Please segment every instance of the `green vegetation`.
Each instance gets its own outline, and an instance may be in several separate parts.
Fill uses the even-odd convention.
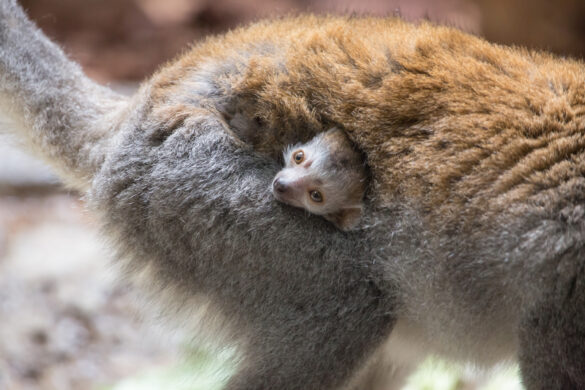
[[[163,389],[176,390],[220,390],[229,377],[233,374],[233,366],[230,359],[233,354],[227,351],[217,354],[202,350],[189,353],[187,358],[181,363],[168,367],[164,367],[146,372],[137,376],[125,379],[113,386],[108,388],[108,390],[159,390]]]
[[[162,389],[179,390],[220,390],[225,382],[233,372],[233,366],[230,362],[231,353],[225,352],[217,355],[204,351],[198,351],[191,354],[183,363],[150,371],[134,377],[123,380],[107,390],[158,390]],[[487,379],[483,380],[481,375],[476,377],[459,367],[438,359],[428,358],[409,379],[403,390],[522,390],[516,366],[507,366],[494,370],[491,375],[485,375]]]
[[[520,383],[517,366],[513,365],[503,366],[493,370],[486,374],[481,375],[477,373],[475,375],[469,370],[465,370],[459,366],[451,364],[439,359],[433,358],[427,359],[409,379],[403,390],[459,390],[463,389],[468,390],[522,390],[523,388]]]

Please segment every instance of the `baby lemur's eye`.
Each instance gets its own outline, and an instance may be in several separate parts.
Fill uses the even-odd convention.
[[[304,154],[304,153],[301,149],[293,154],[293,158],[295,162],[295,163],[299,164],[303,162],[305,157]]]
[[[323,201],[323,197],[320,191],[316,190],[312,190],[308,193],[310,193],[310,196],[311,200],[317,203],[321,203]]]

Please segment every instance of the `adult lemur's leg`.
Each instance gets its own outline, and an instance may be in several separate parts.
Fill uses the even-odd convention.
[[[528,309],[523,321],[520,334],[521,340],[520,365],[523,379],[528,389],[557,390],[585,388],[585,271],[582,260],[585,255],[585,250],[581,249],[567,251],[559,260],[557,280],[553,287],[542,292],[542,296]]]
[[[270,194],[270,182],[279,168],[276,162],[241,149],[226,132],[223,122],[212,114],[201,112],[198,120],[189,120],[167,137],[154,143],[148,130],[129,132],[98,174],[90,197],[107,222],[106,231],[114,232],[123,253],[129,256],[129,265],[136,270],[148,269],[155,275],[151,288],[172,289],[171,302],[189,302],[189,297],[203,297],[210,300],[240,343],[244,358],[240,369],[228,385],[227,389],[331,389],[343,385],[390,332],[394,319],[395,300],[392,287],[380,277],[383,264],[373,261],[376,253],[370,253],[376,233],[367,231],[344,233],[322,219],[291,207],[282,207]]]

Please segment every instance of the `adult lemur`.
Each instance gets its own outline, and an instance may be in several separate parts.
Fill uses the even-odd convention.
[[[162,69],[129,100],[93,83],[36,29],[12,0],[0,3],[0,92],[2,106],[21,135],[62,174],[69,184],[86,192],[89,205],[102,217],[105,232],[113,238],[129,273],[147,275],[184,315],[204,305],[203,324],[237,345],[241,362],[226,389],[331,389],[344,387],[386,339],[415,344],[423,350],[484,364],[517,355],[527,389],[585,389],[585,64],[543,54],[497,46],[455,30],[423,24],[415,26],[393,19],[300,17],[256,24],[206,41]],[[269,186],[279,167],[277,159],[284,145],[305,141],[333,126],[341,127],[366,155],[371,172],[371,183],[358,229],[346,233],[320,218],[273,200]]]

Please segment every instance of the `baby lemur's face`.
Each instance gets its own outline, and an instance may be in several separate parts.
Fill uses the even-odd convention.
[[[301,144],[287,148],[284,152],[285,167],[276,175],[272,185],[272,192],[277,200],[296,207],[303,208],[314,214],[320,215],[331,221],[342,230],[347,230],[355,226],[361,217],[363,198],[366,186],[366,171],[364,162],[361,155],[355,148],[342,130],[334,128],[316,136],[306,144]]]

